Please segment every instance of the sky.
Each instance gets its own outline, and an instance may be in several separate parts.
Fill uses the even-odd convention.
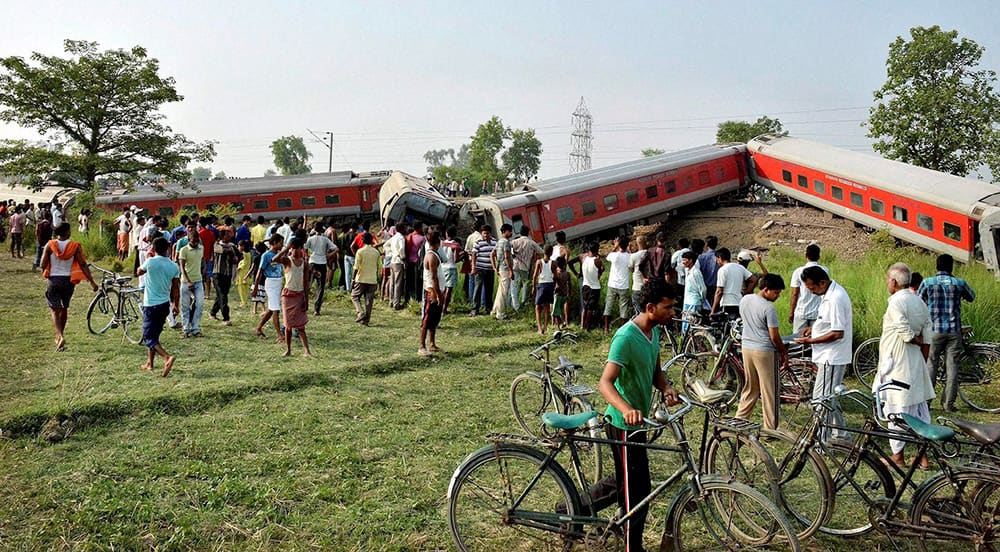
[[[570,173],[572,114],[582,96],[593,118],[593,168],[639,158],[643,148],[673,150],[713,143],[718,123],[734,119],[752,121],[763,114],[780,120],[791,135],[871,153],[864,127],[874,91],[883,85],[889,44],[916,26],[939,25],[986,48],[981,67],[1000,70],[1000,2],[853,1],[659,2],[514,1],[496,2],[175,1],[67,2],[9,0],[0,3],[0,56],[61,55],[63,39],[94,40],[106,49],[142,46],[161,63],[161,76],[173,77],[184,101],[163,107],[170,127],[194,140],[215,140],[217,156],[211,167],[230,176],[254,177],[274,167],[269,144],[280,136],[294,135],[306,138],[314,173],[328,170],[328,150],[307,132],[334,132],[333,170],[367,171],[396,169],[422,176],[428,170],[422,154],[431,149],[458,148],[494,114],[510,127],[535,129],[543,148],[540,178]],[[0,124],[0,138],[35,138],[37,132]]]

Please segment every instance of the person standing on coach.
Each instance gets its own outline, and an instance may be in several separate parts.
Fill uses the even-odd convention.
[[[954,261],[951,255],[943,254],[938,256],[936,263],[937,275],[924,279],[917,292],[928,306],[931,318],[933,332],[931,336],[928,367],[932,384],[937,381],[936,375],[942,367],[942,356],[945,356],[945,367],[946,381],[942,401],[943,408],[949,412],[955,411],[955,401],[958,389],[958,357],[961,351],[961,304],[962,300],[970,302],[975,301],[975,293],[965,281],[952,275]]]
[[[60,352],[65,351],[65,338],[64,333],[68,316],[68,309],[76,284],[86,278],[96,293],[98,287],[89,269],[81,244],[70,240],[71,225],[64,222],[55,228],[56,238],[48,242],[43,253],[40,265],[43,271],[43,275],[48,281],[46,297],[51,312],[55,334],[56,351]]]

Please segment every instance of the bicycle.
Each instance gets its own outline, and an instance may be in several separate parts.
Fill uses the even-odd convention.
[[[669,349],[671,358],[683,353],[696,353],[714,351],[717,346],[712,326],[701,324],[702,318],[699,314],[691,312],[684,312],[680,318],[673,318],[670,326],[664,326],[661,335],[661,342],[664,347]],[[678,327],[683,328],[686,322],[688,327],[678,332],[671,330]],[[677,332],[681,335],[678,340]]]
[[[908,388],[907,384],[893,380],[882,385],[874,396],[855,390],[849,391],[840,386],[833,394],[817,399],[812,422],[798,436],[790,438],[792,449],[777,465],[783,477],[794,477],[807,458],[817,453],[828,459],[833,485],[819,502],[829,507],[828,517],[819,530],[828,534],[842,536],[859,536],[876,529],[891,537],[915,537],[919,549],[927,550],[927,541],[963,541],[992,546],[1000,545],[996,514],[1000,505],[990,501],[1000,498],[995,492],[1000,486],[1000,464],[972,463],[956,465],[948,461],[957,458],[961,444],[955,440],[955,432],[948,427],[928,424],[906,414],[883,415],[879,392],[891,388]],[[838,428],[852,432],[856,437],[849,443],[819,439],[822,428],[836,427],[826,424],[821,413],[822,409],[839,408],[836,399],[850,399],[867,406],[869,399],[874,405],[861,428]],[[875,441],[890,438],[916,444],[918,449],[909,466],[898,467],[887,452]],[[913,479],[922,458],[928,453],[940,470],[918,485]],[[902,430],[893,430],[881,426],[878,421],[896,423]],[[867,518],[859,522],[857,514],[858,509],[868,512]],[[904,503],[903,497],[905,492],[912,492],[912,502]],[[847,508],[842,507],[845,502],[854,504]]]
[[[541,371],[527,371],[515,377],[511,384],[509,396],[510,405],[518,425],[530,436],[538,438],[551,438],[552,433],[541,420],[545,412],[558,412],[564,414],[571,414],[595,410],[588,398],[596,392],[593,388],[576,382],[578,371],[583,367],[571,362],[564,356],[559,356],[557,365],[553,366],[550,360],[550,348],[564,341],[577,343],[579,335],[559,330],[553,334],[553,338],[528,354],[541,363]],[[592,460],[592,472],[587,472],[593,482],[599,480],[603,469],[603,453],[599,444],[587,443],[580,446]],[[595,421],[590,436],[600,437],[600,430]],[[554,375],[560,376],[563,381],[562,386],[556,383]]]
[[[1000,344],[989,342],[973,342],[973,332],[971,326],[964,326],[962,330],[961,349],[958,360],[958,394],[962,401],[977,411],[992,413],[1000,413]],[[878,368],[879,352],[879,338],[871,338],[861,343],[855,351],[853,357],[854,374],[866,387],[870,388],[873,376]],[[936,382],[944,386],[946,378],[945,370],[939,369]]]
[[[683,417],[692,409],[692,402],[682,395],[683,406],[672,414],[658,408],[653,419],[645,419],[645,430],[670,428],[678,444],[630,443],[587,436],[588,422],[599,415],[593,411],[572,415],[545,413],[545,423],[555,431],[551,439],[535,440],[513,435],[493,434],[486,436],[490,444],[470,454],[456,469],[449,484],[448,523],[456,547],[461,551],[478,550],[570,549],[574,544],[613,548],[618,542],[625,526],[641,508],[648,507],[669,487],[686,476],[687,481],[674,496],[661,527],[657,518],[649,518],[644,542],[649,550],[661,550],[670,545],[677,550],[725,547],[732,550],[770,547],[779,550],[801,550],[794,529],[775,504],[757,490],[724,477],[704,473],[701,467],[705,452],[707,425],[696,460],[684,430]],[[682,464],[665,480],[656,484],[648,496],[628,512],[617,510],[607,518],[598,515],[582,470],[578,447],[580,441],[609,445],[618,444],[679,454]],[[555,458],[568,449],[573,478]]]
[[[120,275],[114,272],[103,269],[93,264],[88,264],[89,268],[104,274],[101,280],[99,289],[88,307],[87,316],[87,326],[91,334],[102,335],[112,328],[121,327],[124,340],[137,345],[141,339],[143,315],[140,298],[142,290],[129,285],[133,277]]]

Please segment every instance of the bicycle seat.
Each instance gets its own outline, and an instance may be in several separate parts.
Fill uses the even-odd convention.
[[[547,426],[556,429],[575,429],[584,425],[590,420],[599,415],[596,411],[592,410],[571,415],[567,415],[551,412],[544,413],[541,418],[543,423]]]
[[[554,368],[557,370],[563,370],[567,369],[578,370],[582,368],[582,366],[578,364],[573,363],[569,361],[567,357],[560,355],[558,358],[558,365]]]
[[[713,405],[726,399],[732,395],[732,392],[728,390],[717,390],[709,388],[701,379],[696,379],[688,386],[693,393],[698,401],[708,405]]]
[[[1000,423],[982,424],[960,419],[941,417],[938,421],[946,421],[954,425],[967,435],[983,445],[993,445],[1000,441]]]
[[[123,276],[115,279],[115,283],[118,285],[123,285],[131,281],[132,279],[131,277]]]
[[[943,441],[952,439],[955,435],[955,431],[949,427],[927,423],[911,415],[904,413],[897,415],[918,435],[927,439],[935,441]]]

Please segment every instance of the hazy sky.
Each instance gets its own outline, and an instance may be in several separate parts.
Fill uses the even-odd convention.
[[[717,123],[730,118],[752,120],[761,115],[777,116],[791,134],[862,151],[871,151],[861,122],[866,119],[873,93],[884,81],[888,44],[914,26],[941,25],[985,46],[984,67],[1000,69],[1000,1],[916,2],[535,2],[348,2],[186,1],[60,2],[8,0],[0,4],[0,55],[60,54],[64,38],[95,40],[105,49],[142,45],[161,62],[161,74],[174,77],[185,101],[166,107],[169,125],[193,139],[218,141],[213,169],[234,176],[258,176],[273,166],[268,144],[275,138],[292,134],[312,139],[306,129],[335,132],[334,170],[398,169],[422,176],[427,168],[421,156],[429,149],[458,148],[489,116],[499,115],[508,126],[536,129],[543,145],[542,178],[569,173],[571,115],[582,95],[594,119],[593,167],[634,159],[645,146],[673,150],[713,142]],[[327,149],[311,142],[313,171],[327,170]],[[33,137],[32,131],[0,125],[0,137]]]

